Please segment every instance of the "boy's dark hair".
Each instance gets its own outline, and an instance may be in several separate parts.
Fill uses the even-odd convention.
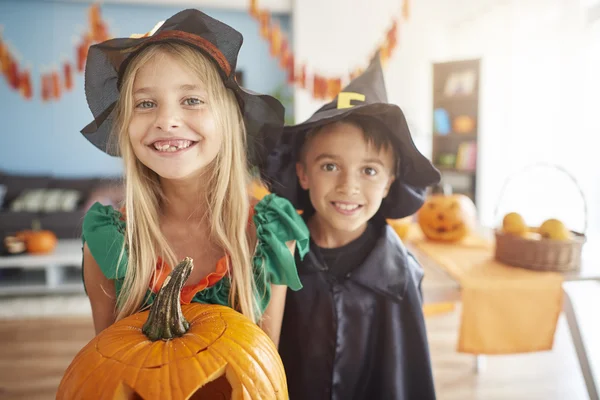
[[[387,127],[376,119],[368,116],[360,115],[349,115],[343,119],[311,129],[306,135],[304,142],[300,151],[298,161],[304,163],[308,146],[311,141],[315,137],[326,127],[341,122],[351,124],[361,129],[364,138],[367,144],[372,145],[378,151],[391,149],[393,156],[393,162],[394,168],[392,172],[396,177],[398,176],[400,159],[398,152],[394,145],[390,134]]]

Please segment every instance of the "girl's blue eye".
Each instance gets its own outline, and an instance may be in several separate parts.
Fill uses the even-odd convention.
[[[327,164],[323,164],[321,168],[322,170],[330,172],[335,171],[337,170],[337,166],[335,164],[331,163],[325,163]]]
[[[191,97],[184,100],[184,103],[189,106],[194,106],[203,104],[205,102],[197,98]]]
[[[366,175],[371,176],[375,176],[377,174],[377,170],[374,170],[376,169],[369,167],[367,167],[363,170]]]
[[[153,107],[154,105],[154,103],[150,101],[143,101],[137,104],[136,108],[144,109],[148,109]]]

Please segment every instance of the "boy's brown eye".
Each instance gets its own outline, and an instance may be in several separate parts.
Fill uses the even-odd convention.
[[[321,168],[322,168],[322,170],[330,172],[335,171],[337,168],[335,164],[331,163],[325,163],[327,164],[323,164]]]
[[[374,176],[378,173],[377,172],[374,168],[368,167],[367,166],[364,170],[364,173],[369,176]]]

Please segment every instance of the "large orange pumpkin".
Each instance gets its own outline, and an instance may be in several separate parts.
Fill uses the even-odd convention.
[[[417,216],[419,225],[424,234],[428,239],[440,241],[453,242],[461,240],[475,227],[476,221],[476,209],[474,204],[470,198],[461,194],[434,194],[429,196],[418,212]]]
[[[241,314],[228,307],[216,305],[193,304],[181,306],[179,300],[180,291],[193,266],[192,260],[187,258],[177,266],[166,280],[150,310],[136,314],[117,322],[102,332],[80,351],[67,369],[58,389],[57,399],[282,399],[288,399],[286,376],[277,349],[271,340],[257,325]]]

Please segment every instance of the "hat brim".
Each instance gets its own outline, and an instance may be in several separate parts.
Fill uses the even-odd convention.
[[[271,96],[255,93],[241,87],[235,80],[235,74],[223,66],[224,57],[219,56],[218,50],[207,41],[202,42],[179,35],[171,37],[157,37],[113,39],[90,47],[86,64],[85,79],[85,92],[90,109],[96,118],[80,131],[90,142],[103,151],[114,156],[120,156],[116,136],[111,134],[116,113],[115,106],[120,95],[119,78],[124,71],[128,62],[138,53],[148,46],[160,42],[179,42],[198,49],[214,62],[222,77],[225,86],[233,91],[238,101],[247,132],[248,160],[251,165],[262,167],[266,161],[267,154],[273,148],[283,128],[284,108],[278,100]]]
[[[269,155],[268,167],[262,176],[269,184],[273,192],[290,200],[297,209],[311,211],[312,207],[308,192],[300,187],[296,173],[296,164],[307,134],[312,130],[342,120],[352,114],[378,120],[389,132],[394,147],[400,158],[399,172],[380,208],[379,214],[386,218],[401,218],[414,214],[423,204],[427,186],[438,183],[441,177],[439,172],[426,157],[421,154],[413,142],[404,113],[398,106],[387,103],[373,103],[342,109],[318,110],[312,117],[299,125],[284,128],[284,132],[274,152]]]

